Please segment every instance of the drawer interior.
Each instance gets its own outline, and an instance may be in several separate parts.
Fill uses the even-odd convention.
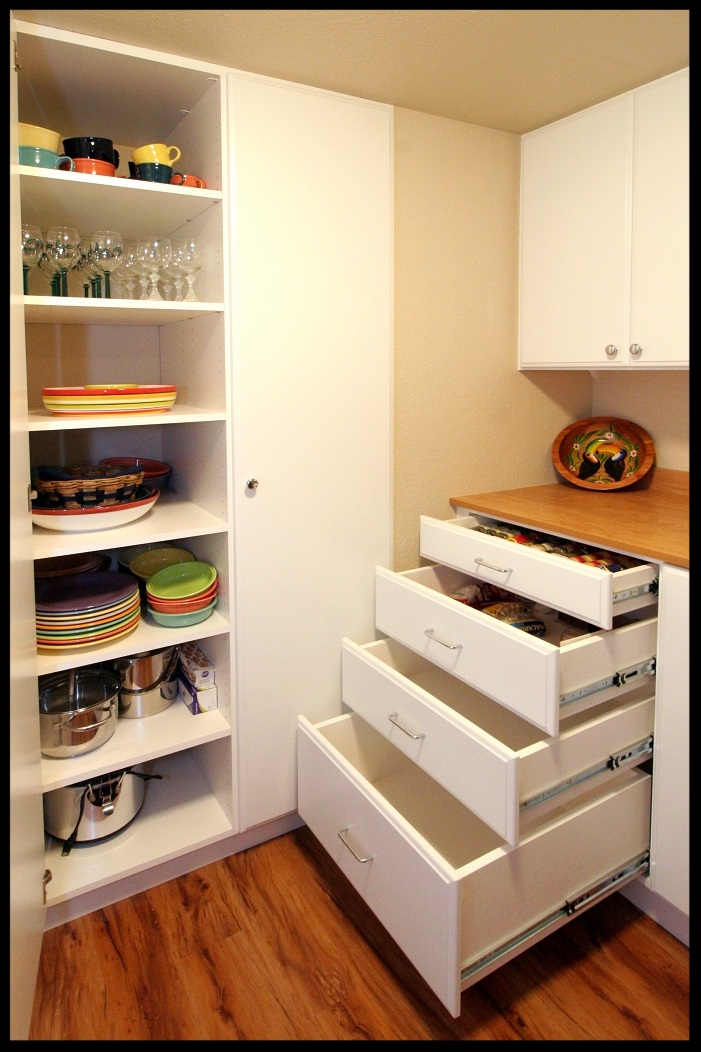
[[[515,753],[520,753],[542,742],[548,742],[551,738],[546,732],[502,706],[477,690],[391,638],[370,645],[369,649],[373,656],[440,701],[462,717],[481,729]],[[570,713],[566,710],[561,717],[559,730],[561,735],[620,707],[650,693],[650,687],[646,685],[637,690],[608,698],[599,705],[589,703],[589,707]]]
[[[452,597],[453,593],[470,585],[479,585],[483,583],[480,579],[442,564],[435,564],[410,571],[406,571],[400,575],[442,595]],[[536,616],[543,621],[546,629],[544,636],[537,637],[557,648],[564,646],[575,639],[580,639],[587,635],[602,631],[598,626],[590,624],[555,610],[545,614],[538,611]],[[633,610],[614,616],[612,625],[614,629],[628,623],[656,616],[656,601]],[[483,616],[491,619],[491,615],[483,613]],[[456,598],[455,603],[464,606]],[[472,612],[481,613],[478,609]]]
[[[494,851],[498,856],[513,849],[502,838],[359,717],[353,713],[317,726],[316,731],[325,738],[342,756],[443,858],[456,871],[474,865],[482,867]],[[607,776],[599,780],[594,779],[585,789],[575,788],[562,794],[547,807],[524,817],[521,832],[522,840],[536,835],[547,826],[562,819],[573,806],[573,802],[585,803],[611,791],[612,779]],[[622,771],[614,776],[618,782],[643,777],[636,769]]]

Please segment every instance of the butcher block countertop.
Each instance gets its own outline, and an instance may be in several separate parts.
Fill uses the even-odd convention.
[[[689,472],[654,467],[644,479],[629,488],[606,492],[578,488],[564,481],[546,485],[450,497],[453,506],[557,534],[586,543],[683,567],[689,568]]]

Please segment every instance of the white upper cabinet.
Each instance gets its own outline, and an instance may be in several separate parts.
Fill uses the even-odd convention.
[[[688,261],[689,185],[688,70],[683,70],[522,137],[520,279],[519,368],[575,368],[594,369],[647,368],[668,369],[689,368],[689,265]]]

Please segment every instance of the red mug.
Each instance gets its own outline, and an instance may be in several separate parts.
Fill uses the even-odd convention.
[[[90,174],[102,176],[114,177],[116,172],[115,166],[106,162],[91,158],[77,157],[73,159],[74,171],[83,174]]]
[[[206,182],[200,178],[191,175],[174,172],[170,180],[170,183],[176,185],[182,185],[195,188],[202,189],[206,188]]]

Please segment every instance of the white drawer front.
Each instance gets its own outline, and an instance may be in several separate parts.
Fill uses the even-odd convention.
[[[531,823],[520,845],[512,848],[354,713],[315,726],[301,716],[298,724],[299,814],[450,1012],[459,1015],[461,989],[480,976],[463,980],[461,971],[561,910],[566,914],[567,902],[649,849],[650,778],[637,769],[622,771],[605,785],[583,792]]]
[[[654,658],[656,642],[656,618],[646,621],[647,629],[627,625],[609,632],[599,631],[568,642],[560,646],[530,635],[451,598],[450,594],[470,580],[465,574],[445,566],[432,566],[398,573],[377,567],[375,579],[375,621],[378,629],[552,735],[559,734],[561,696],[582,692],[582,705],[594,704],[586,690],[601,680],[635,663],[634,656]],[[607,697],[599,694],[597,702]]]
[[[552,737],[390,638],[362,645],[344,638],[342,656],[343,701],[509,843],[517,844],[520,833],[520,811],[537,798],[605,765],[611,755],[619,755],[652,735],[654,720],[654,683],[610,700],[592,711],[563,718],[559,737]]]
[[[654,594],[647,593],[635,598],[626,599],[618,597],[649,584],[657,578],[659,569],[656,565],[646,564],[614,573],[532,548],[475,531],[473,527],[483,521],[477,517],[463,515],[451,520],[443,521],[426,516],[420,516],[420,553],[422,557],[463,571],[475,577],[563,611],[597,626],[610,630],[613,616],[656,602]]]

